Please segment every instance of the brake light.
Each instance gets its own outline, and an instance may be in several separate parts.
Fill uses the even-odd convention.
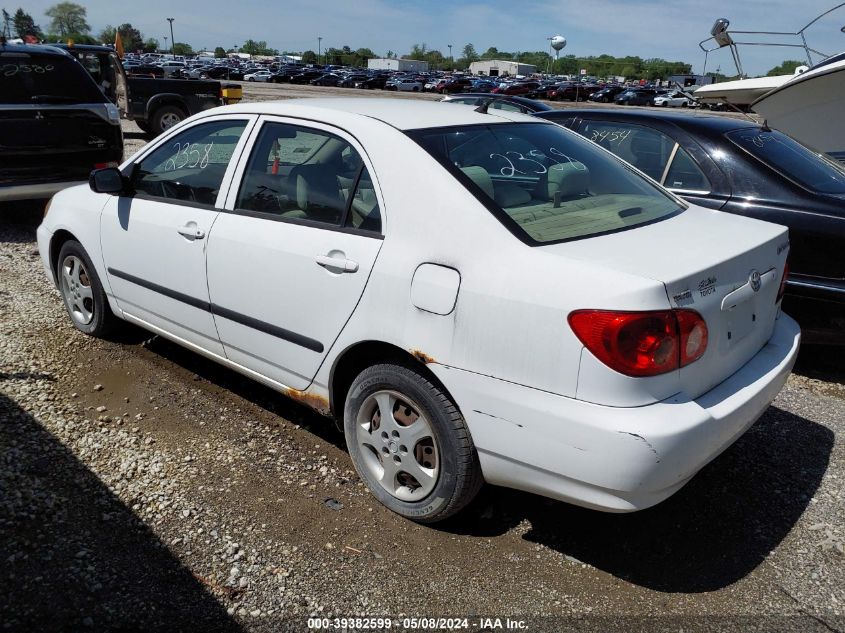
[[[635,377],[653,376],[670,372],[698,360],[706,351],[708,340],[708,329],[702,316],[693,310],[675,310],[640,312],[629,312],[598,310],[577,310],[569,315],[568,322],[579,339],[602,363],[623,374]]]
[[[94,169],[117,168],[119,163],[112,161],[108,162],[102,162],[94,164]]]
[[[788,278],[789,270],[789,260],[788,258],[785,264],[783,273],[781,281],[776,300],[776,303],[780,302],[785,294],[786,286]]]

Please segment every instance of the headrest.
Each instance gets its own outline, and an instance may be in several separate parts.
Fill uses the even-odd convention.
[[[582,163],[575,161],[553,165],[539,182],[535,191],[535,196],[544,200],[553,200],[558,192],[561,198],[572,198],[586,193],[589,183],[589,169]]]
[[[297,206],[303,211],[308,212],[312,207],[329,208],[335,208],[340,206],[339,187],[337,176],[328,165],[300,165],[293,169],[290,176],[294,180],[296,194]]]
[[[479,166],[471,166],[467,167],[462,167],[461,171],[466,175],[492,199],[494,196],[494,189],[492,180],[487,170]]]

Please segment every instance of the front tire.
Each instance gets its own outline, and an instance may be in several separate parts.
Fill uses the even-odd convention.
[[[104,337],[115,329],[117,319],[112,312],[99,277],[87,253],[78,241],[72,240],[65,242],[60,250],[56,272],[60,292],[73,325],[80,331],[93,337]]]
[[[360,373],[351,385],[344,408],[344,428],[348,449],[355,468],[370,491],[381,503],[397,514],[421,523],[432,523],[446,519],[465,507],[475,496],[483,483],[478,457],[464,419],[448,395],[430,380],[410,367],[396,364],[383,364],[370,367]]]

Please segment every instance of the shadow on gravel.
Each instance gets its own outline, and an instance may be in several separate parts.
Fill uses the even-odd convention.
[[[15,202],[0,202],[0,228],[8,229],[10,225],[18,225],[13,228],[20,229],[31,227],[33,231],[15,231],[13,235],[4,229],[0,238],[1,243],[35,242],[35,228],[40,224],[44,214],[44,206],[48,204],[46,200],[22,200]]]
[[[21,631],[232,631],[241,630],[187,568],[174,558],[150,530],[124,505],[59,441],[5,395],[0,393],[0,596],[0,628]]]
[[[802,344],[796,364],[793,370],[795,374],[828,382],[834,382],[845,385],[845,363],[842,358],[845,354],[845,347],[816,344],[811,345]]]
[[[156,336],[150,339],[150,333],[142,335],[149,340],[143,344],[145,348],[203,379],[209,381],[217,388],[231,392],[315,435],[324,441],[346,451],[345,437],[332,421],[278,392],[219,364],[209,360],[161,337]]]
[[[826,471],[834,440],[832,430],[772,406],[764,416],[738,441],[670,499],[650,509],[631,514],[606,514],[511,490],[495,488],[485,490],[473,506],[443,527],[455,533],[487,537],[501,534],[527,518],[532,527],[523,538],[541,544],[632,583],[658,591],[690,593],[714,591],[738,581],[755,569],[782,541],[803,513]]]

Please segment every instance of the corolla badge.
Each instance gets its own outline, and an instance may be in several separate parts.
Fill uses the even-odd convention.
[[[749,283],[753,291],[756,292],[760,290],[761,284],[761,278],[760,274],[757,270],[753,270],[749,277]]]

